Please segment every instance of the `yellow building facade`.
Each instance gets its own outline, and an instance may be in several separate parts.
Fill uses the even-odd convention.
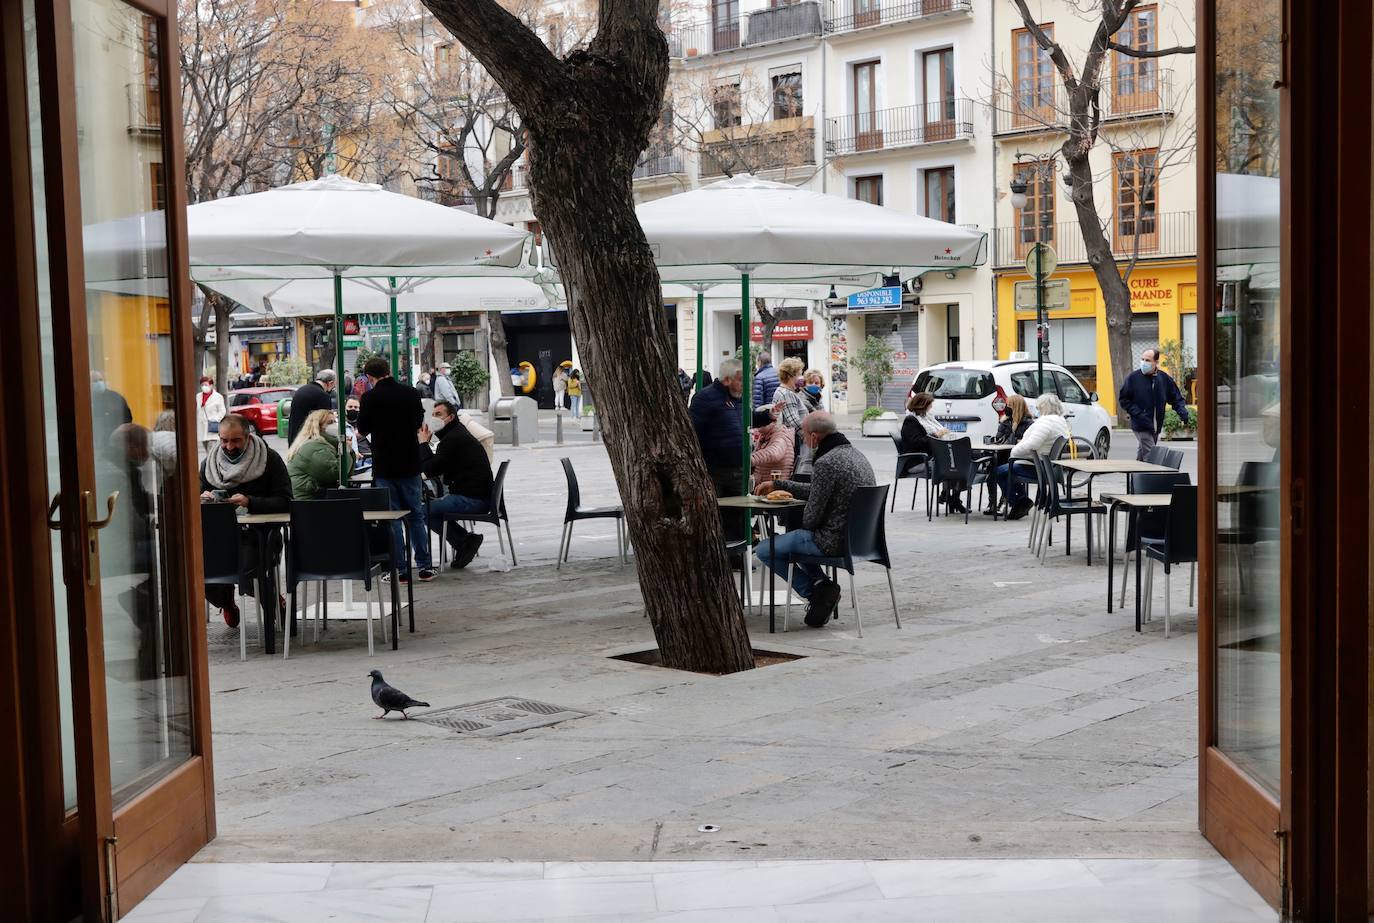
[[[1069,280],[1071,294],[1069,308],[1046,313],[1050,328],[1049,359],[1069,367],[1089,390],[1096,390],[1103,408],[1115,415],[1118,385],[1111,371],[1104,302],[1094,274],[1086,266],[1061,268],[1051,278]],[[1131,277],[1133,324],[1132,340],[1136,351],[1172,340],[1181,342],[1196,357],[1197,273],[1194,259],[1136,265]],[[1035,310],[1016,310],[1014,284],[1032,280],[1024,271],[999,273],[997,284],[997,355],[1004,359],[1019,350],[1034,355]],[[1189,369],[1168,369],[1184,388]],[[1063,350],[1071,348],[1075,354],[1066,357]],[[1192,403],[1192,394],[1184,393]],[[1064,341],[1073,338],[1072,346]]]

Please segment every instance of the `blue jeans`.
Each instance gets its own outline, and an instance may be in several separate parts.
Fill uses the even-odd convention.
[[[429,528],[443,537],[444,524],[451,520],[462,520],[465,514],[485,513],[489,511],[489,501],[455,494],[447,494],[441,497],[433,499],[429,502]],[[450,528],[466,536],[466,531],[454,523]]]
[[[571,409],[574,419],[580,419],[582,407],[582,394],[570,395]]]
[[[397,479],[374,477],[374,487],[389,489],[391,509],[408,511],[405,521],[409,529],[411,546],[416,568],[429,569],[432,563],[428,544],[425,511],[422,502],[422,489],[420,476]],[[392,550],[401,572],[405,570],[404,546],[400,520],[392,523]]]
[[[798,529],[775,536],[772,540],[774,547],[770,555],[770,540],[764,537],[755,548],[756,557],[774,572],[786,578],[789,558],[793,555],[821,555],[825,554],[815,545],[812,530]],[[808,564],[798,564],[793,571],[792,585],[800,597],[809,599],[815,582],[824,578],[824,573],[819,567]]]
[[[1036,481],[1033,463],[1017,461],[1001,465],[997,468],[996,477],[1000,488],[1010,504],[1014,505],[1025,498],[1025,484]]]

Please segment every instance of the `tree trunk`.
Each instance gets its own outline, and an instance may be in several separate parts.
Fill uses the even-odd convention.
[[[778,322],[778,316],[768,308],[766,298],[754,298],[755,313],[762,327],[762,337],[761,354],[772,357],[773,336]]]
[[[496,78],[519,111],[528,133],[534,213],[557,247],[573,330],[579,333],[581,359],[595,393],[596,407],[636,552],[642,596],[665,667],[727,674],[753,668],[752,649],[726,557],[717,500],[678,386],[657,269],[634,210],[631,173],[656,121],[668,73],[667,44],[656,22],[657,0],[601,0],[598,33],[588,46],[557,60],[527,28],[492,0],[425,0],[427,6]]]
[[[231,324],[230,316],[235,306],[232,301],[215,293],[213,297],[216,329],[216,390],[227,396],[228,392],[228,367],[230,328]]]
[[[497,369],[497,379],[499,391],[502,397],[510,397],[514,395],[513,385],[509,371],[511,367],[508,352],[508,342],[503,320],[498,312],[493,316],[490,312],[483,315],[483,323],[487,327],[490,352]]]

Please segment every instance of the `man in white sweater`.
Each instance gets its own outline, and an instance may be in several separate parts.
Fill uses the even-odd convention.
[[[999,483],[1010,505],[1007,519],[1022,519],[1031,509],[1032,503],[1025,495],[1024,484],[1035,478],[1033,466],[1024,462],[1018,463],[1018,459],[1030,459],[1035,455],[1047,456],[1057,437],[1071,438],[1071,430],[1064,416],[1064,409],[1058,397],[1046,393],[1036,400],[1037,417],[1011,451],[1009,462],[996,469]]]

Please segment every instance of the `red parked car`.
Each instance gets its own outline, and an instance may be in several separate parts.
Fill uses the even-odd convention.
[[[229,411],[245,417],[254,431],[264,434],[275,434],[278,426],[277,413],[277,403],[282,400],[291,398],[297,388],[293,387],[256,387],[236,390],[230,393]]]

